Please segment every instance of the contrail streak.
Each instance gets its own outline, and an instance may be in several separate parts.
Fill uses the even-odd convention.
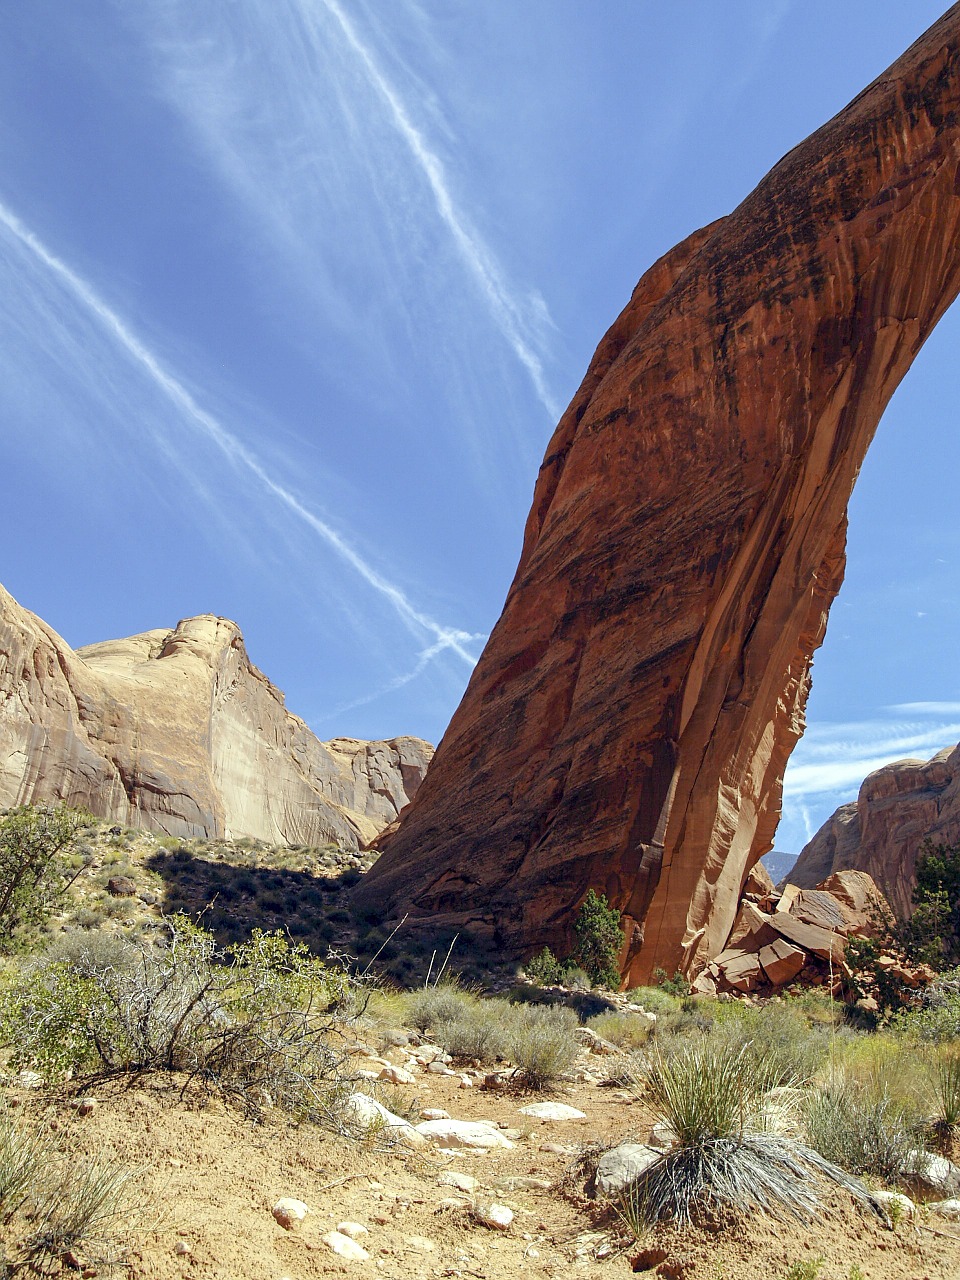
[[[428,651],[433,656],[445,648],[452,650],[471,668],[476,660],[463,646],[474,637],[463,631],[441,625],[417,609],[400,589],[385,579],[371,566],[331,527],[307,509],[293,494],[270,475],[256,455],[209,413],[201,407],[182,384],[168,372],[119,317],[80,276],[50,251],[4,204],[0,202],[0,222],[53,273],[61,280],[89,311],[93,313],[124,351],[145,370],[169,400],[231,460],[247,469],[264,488],[311,528],[372,588],[386,599],[410,630],[420,628],[433,635],[438,643]]]
[[[468,227],[466,220],[456,208],[447,184],[442,163],[435,153],[429,149],[422,135],[412,123],[410,116],[396,91],[380,70],[367,46],[362,42],[337,0],[321,0],[328,12],[336,19],[347,41],[363,66],[368,77],[386,104],[395,129],[404,140],[431,189],[438,214],[449,230],[464,262],[477,283],[505,337],[529,375],[539,399],[554,420],[559,416],[559,408],[547,388],[541,362],[521,333],[517,315],[517,307],[502,282],[489,250]]]

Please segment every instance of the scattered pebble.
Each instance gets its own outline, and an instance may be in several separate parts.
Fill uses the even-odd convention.
[[[324,1243],[339,1256],[350,1261],[367,1261],[371,1255],[364,1248],[348,1236],[338,1231],[333,1231],[323,1236]]]
[[[445,1170],[438,1176],[438,1183],[441,1185],[454,1187],[466,1194],[472,1194],[478,1187],[478,1180],[472,1176],[455,1170]]]
[[[369,1234],[369,1229],[361,1223],[353,1221],[345,1221],[338,1224],[336,1229],[340,1234],[356,1239],[362,1236]]]
[[[272,1213],[278,1224],[286,1230],[293,1230],[299,1227],[305,1218],[311,1211],[303,1201],[294,1198],[283,1197],[273,1206]]]
[[[514,1220],[514,1212],[506,1206],[496,1203],[492,1203],[488,1205],[478,1205],[475,1210],[475,1215],[478,1221],[489,1228],[504,1231],[508,1229]]]

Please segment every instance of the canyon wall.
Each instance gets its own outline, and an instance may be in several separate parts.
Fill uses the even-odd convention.
[[[960,5],[955,5],[905,55],[834,118],[787,155],[732,214],[687,238],[648,271],[606,337],[546,451],[509,597],[420,792],[357,893],[363,905],[432,929],[468,929],[485,936],[506,956],[526,957],[546,944],[568,951],[577,904],[592,886],[623,911],[630,936],[621,963],[627,982],[646,981],[655,966],[696,972],[727,940],[747,872],[772,845],[786,761],[802,730],[812,658],[843,575],[847,502],[880,415],[919,349],[960,288]]]
[[[908,759],[888,764],[869,774],[861,786],[857,801],[839,807],[805,847],[787,880],[805,890],[836,872],[854,869],[869,873],[899,916],[910,914],[917,855],[925,839],[952,845],[960,841],[960,746],[945,748],[928,761]]]
[[[237,624],[210,614],[181,621],[176,627],[74,649],[0,587],[0,806],[58,800],[87,807],[98,816],[183,837],[250,836],[268,841],[316,845],[331,841],[355,849],[373,838],[415,794],[433,751],[427,743],[409,736],[377,743],[340,738],[324,744],[285,707],[282,693],[250,662]]]

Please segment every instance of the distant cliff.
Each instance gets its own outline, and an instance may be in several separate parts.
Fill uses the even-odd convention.
[[[355,848],[373,838],[415,795],[434,749],[412,736],[373,743],[343,738],[323,743],[285,707],[283,694],[250,662],[237,624],[208,614],[179,622],[177,626],[72,650],[59,635],[0,588],[0,806],[55,799],[87,807],[97,815],[179,836],[248,836],[275,842],[318,844],[333,841]]]
[[[851,868],[869,873],[899,916],[909,914],[918,851],[926,837],[937,843],[954,843],[960,840],[960,746],[945,748],[927,762],[909,759],[891,763],[869,774],[862,784],[857,801],[839,807],[805,847],[787,879],[801,888],[810,888],[834,873]]]

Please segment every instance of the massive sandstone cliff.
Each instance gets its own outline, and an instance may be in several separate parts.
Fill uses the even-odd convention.
[[[811,661],[843,574],[847,502],[881,412],[929,333],[960,288],[960,7],[956,4],[918,43],[836,117],[787,155],[731,215],[688,237],[648,271],[601,345],[545,453],[518,568],[504,608],[414,805],[357,892],[365,906],[489,935],[506,954],[526,956],[544,944],[569,947],[573,915],[588,886],[603,891],[625,913],[630,935],[622,966],[630,982],[646,978],[655,965],[695,970],[720,950],[728,934],[748,869],[773,845],[785,763],[802,729]]]
[[[316,844],[333,841],[353,849],[373,838],[417,792],[433,748],[409,736],[379,743],[340,738],[323,744],[285,707],[282,693],[249,661],[236,623],[209,615],[183,620],[176,627],[72,650],[60,636],[0,588],[0,806],[52,799],[85,806],[99,816],[180,836],[251,836],[273,842]]]
[[[899,916],[909,915],[917,855],[925,839],[950,845],[960,841],[960,746],[940,750],[930,761],[907,759],[886,765],[866,776],[856,802],[840,806],[805,847],[788,878],[790,883],[806,889],[836,872],[852,869],[868,872]]]

